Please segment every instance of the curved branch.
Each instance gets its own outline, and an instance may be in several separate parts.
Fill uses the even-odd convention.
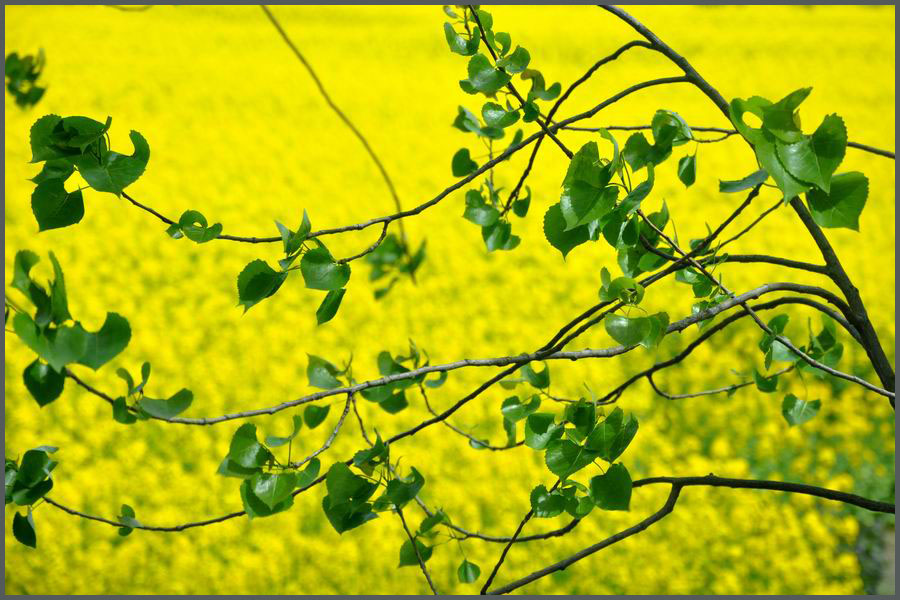
[[[562,128],[565,130],[587,132],[597,132],[603,129],[610,131],[638,131],[651,129],[652,125],[641,125],[627,126],[612,125],[604,127],[589,127],[569,126]],[[697,126],[690,126],[691,131],[721,133],[722,137],[714,139],[705,140],[697,139],[692,140],[701,143],[714,143],[719,142],[739,133],[737,130],[717,127]],[[895,152],[852,141],[848,141],[846,146],[856,149],[891,159],[895,159]]]
[[[385,238],[388,230],[388,225],[386,222],[379,237],[374,243],[361,253],[345,258],[337,260],[335,264],[345,264],[365,256],[376,250]]]
[[[582,550],[569,557],[504,586],[491,590],[489,594],[504,594],[558,571],[562,570],[586,557],[642,531],[661,520],[673,511],[683,487],[697,486],[728,487],[738,489],[756,489],[778,491],[808,495],[853,505],[872,511],[892,514],[896,513],[894,505],[869,499],[852,494],[809,485],[775,481],[722,478],[711,474],[704,477],[657,477],[644,479],[633,482],[632,488],[659,483],[666,483],[671,485],[670,493],[664,505],[655,513],[633,526]]]
[[[655,382],[651,373],[646,376],[648,381],[655,392],[659,395],[670,400],[686,399],[727,392],[731,392],[738,389],[749,386],[754,385],[755,381],[747,381],[725,387],[684,394],[670,394],[660,389]],[[792,371],[795,367],[791,365],[772,374],[772,376],[777,376]]]
[[[348,398],[342,413],[334,429],[321,447],[300,461],[293,462],[288,465],[289,468],[299,468],[319,455],[329,448],[338,434],[353,403],[353,393],[349,393]]]
[[[416,542],[415,538],[409,529],[407,525],[401,509],[398,505],[395,509],[399,517],[405,532],[409,540],[414,552],[421,570],[423,573],[430,588],[434,595],[439,595],[432,581]]]

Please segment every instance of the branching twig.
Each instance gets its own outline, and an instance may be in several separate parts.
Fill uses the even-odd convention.
[[[349,393],[347,401],[340,417],[332,432],[321,447],[305,458],[299,461],[293,462],[288,465],[289,468],[299,468],[329,448],[338,434],[350,409],[353,402],[353,393]]]
[[[398,505],[395,509],[401,521],[403,528],[409,539],[418,562],[430,588],[434,595],[439,595],[432,581],[416,543],[415,538],[407,526],[402,510]]]

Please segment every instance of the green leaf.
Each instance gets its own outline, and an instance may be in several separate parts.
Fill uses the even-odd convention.
[[[120,396],[114,400],[112,407],[114,420],[123,424],[132,424],[137,421],[137,417],[128,410],[125,397]]]
[[[611,463],[623,453],[628,447],[638,431],[639,425],[637,418],[630,414],[625,417],[621,427],[606,450],[601,453],[601,457]]]
[[[686,187],[690,187],[696,180],[696,154],[683,157],[679,160],[677,172],[679,178]]]
[[[829,193],[832,175],[843,159],[847,143],[847,133],[843,121],[839,116],[833,114],[826,117],[811,138],[806,136],[793,143],[776,142],[778,156],[785,168],[797,179],[814,184],[824,192]]]
[[[544,450],[550,442],[561,437],[564,429],[563,424],[554,423],[555,416],[551,413],[535,413],[527,416],[524,432],[525,440],[525,445],[535,450]]]
[[[346,289],[333,290],[328,292],[316,312],[317,325],[320,325],[330,321],[335,315],[339,308],[345,293]]]
[[[468,190],[465,197],[466,206],[463,216],[466,220],[482,226],[490,226],[497,222],[499,218],[499,211],[494,207],[486,203],[481,193],[477,190]]]
[[[661,312],[644,318],[648,319],[649,326],[649,330],[647,334],[639,343],[646,348],[650,349],[658,345],[666,333],[669,321],[668,314],[664,312]]]
[[[208,226],[208,222],[203,214],[195,210],[188,210],[183,213],[179,220],[178,225],[179,230],[189,239],[197,243],[205,243],[217,238],[223,228],[221,223],[217,223],[212,226]]]
[[[775,392],[777,389],[778,375],[773,375],[767,377],[761,374],[754,368],[754,379],[757,389],[762,392],[767,393]]]
[[[480,41],[480,36],[476,34],[472,35],[470,39],[466,39],[455,31],[450,23],[444,23],[444,28],[445,34],[450,50],[455,53],[465,56],[469,56],[473,54],[477,51]]]
[[[514,422],[524,419],[535,412],[540,407],[541,401],[540,397],[536,393],[528,404],[523,404],[517,396],[510,397],[503,401],[501,411],[504,418]]]
[[[755,146],[757,158],[762,168],[767,171],[783,194],[786,201],[807,191],[811,186],[795,178],[784,166],[781,161],[776,155],[776,145],[775,138],[764,130],[763,137]]]
[[[419,566],[419,559],[413,546],[411,541],[407,538],[401,547],[398,567],[411,566]],[[415,543],[418,550],[418,556],[420,556],[423,563],[428,561],[433,552],[432,547],[425,545],[416,538]]]
[[[44,164],[42,170],[34,177],[30,180],[38,185],[47,181],[57,179],[65,182],[74,172],[74,166],[70,160],[63,158],[47,160]]]
[[[40,260],[37,254],[28,250],[21,250],[16,253],[14,261],[13,274],[11,285],[22,292],[31,300],[31,289],[33,284],[29,274],[31,270]]]
[[[13,329],[23,342],[43,358],[56,371],[60,373],[65,365],[77,361],[87,350],[90,335],[79,326],[75,327],[63,326],[56,329],[51,329],[46,332],[46,336],[42,335],[33,320],[27,314],[19,313],[13,319]]]
[[[253,485],[251,479],[245,479],[242,483],[240,489],[240,493],[245,511],[250,519],[258,517],[266,517],[289,509],[293,504],[294,496],[288,495],[278,503],[271,507],[253,492]]]
[[[765,129],[781,141],[792,143],[799,141],[802,137],[802,133],[799,127],[798,120],[795,113],[797,108],[811,92],[812,87],[799,89],[789,94],[777,103],[765,105],[761,105],[761,118]]]
[[[512,53],[497,61],[497,67],[504,69],[508,74],[516,74],[525,70],[530,62],[530,55],[527,50],[518,45]]]
[[[817,415],[821,406],[821,400],[806,401],[798,398],[792,394],[788,394],[784,399],[782,406],[782,414],[790,426],[801,425],[809,421]]]
[[[330,409],[330,406],[325,406],[309,405],[304,409],[304,413],[303,417],[306,424],[309,429],[314,429],[324,421]]]
[[[532,363],[527,363],[522,367],[521,372],[527,382],[534,387],[541,389],[549,387],[550,381],[549,365],[545,364],[544,369],[539,373],[533,370]]]
[[[259,472],[255,474],[250,480],[250,484],[253,494],[263,502],[268,508],[273,509],[289,497],[296,485],[297,477],[295,473],[282,473],[276,474]]]
[[[490,225],[482,227],[482,237],[488,251],[503,250],[511,250],[517,247],[521,241],[519,237],[511,234],[511,224],[505,221],[498,221]]]
[[[868,180],[862,173],[853,171],[834,176],[831,181],[830,194],[817,189],[810,190],[807,194],[807,200],[814,220],[819,226],[827,228],[836,228],[841,227],[859,231],[859,218],[866,203],[868,192]]]
[[[20,513],[16,512],[13,519],[13,524],[12,528],[15,539],[22,544],[36,549],[36,532],[33,518],[31,510],[29,509],[26,516],[22,516]]]
[[[320,468],[320,463],[319,459],[314,457],[307,464],[303,471],[297,472],[297,481],[296,485],[297,489],[302,489],[306,488],[312,484],[318,476]]]
[[[479,566],[476,564],[464,559],[457,569],[457,578],[460,583],[474,583],[480,576],[481,571]]]
[[[544,217],[543,226],[545,237],[552,246],[561,252],[564,259],[570,251],[590,238],[587,225],[583,225],[572,229],[567,229],[567,224],[559,202],[549,207]]]
[[[493,67],[488,58],[482,54],[478,53],[471,58],[468,64],[468,80],[475,89],[487,95],[493,95],[510,82],[510,75]]]
[[[100,330],[95,333],[85,332],[87,337],[86,348],[77,362],[96,370],[122,352],[127,346],[131,337],[130,325],[126,319],[116,313],[107,313],[104,323]],[[80,328],[79,323],[75,326]]]
[[[308,354],[308,363],[307,374],[310,385],[316,387],[324,389],[333,389],[341,386],[341,382],[335,377],[340,373],[336,366],[324,359],[317,356]]]
[[[32,193],[32,211],[39,225],[39,231],[65,227],[80,222],[84,215],[83,193],[79,190],[70,193],[65,190],[63,180],[59,179],[50,179],[39,184]]]
[[[149,146],[144,138],[136,130],[129,133],[135,151],[129,156],[110,151],[102,155],[100,160],[89,154],[84,154],[73,160],[80,174],[92,188],[98,191],[120,194],[124,188],[136,181],[144,171],[150,156]]]
[[[270,447],[278,447],[286,444],[296,437],[302,427],[303,419],[299,414],[293,416],[293,428],[292,433],[285,437],[280,437],[269,435],[265,437],[265,444]]]
[[[545,455],[545,462],[548,469],[560,478],[565,479],[591,463],[598,455],[567,439],[553,440],[548,444]]]
[[[30,129],[30,142],[32,153],[32,164],[46,160],[62,158],[68,156],[77,155],[79,152],[75,149],[63,148],[58,147],[54,141],[53,133],[56,127],[62,120],[60,116],[51,114],[37,119]]]
[[[531,191],[529,186],[526,186],[526,192],[527,194],[525,198],[516,198],[513,203],[512,208],[514,214],[522,219],[527,215],[531,199]]]
[[[632,480],[624,465],[618,463],[611,466],[606,473],[592,478],[589,486],[591,498],[596,506],[604,510],[629,510],[632,488]]]
[[[144,397],[138,402],[138,408],[153,416],[165,419],[172,418],[185,411],[191,404],[193,400],[193,395],[191,391],[183,388],[167,399],[155,399]]]
[[[478,164],[471,159],[469,150],[466,148],[462,148],[455,153],[452,159],[451,167],[453,176],[458,177],[463,177],[467,176],[478,169]]]
[[[16,483],[23,487],[28,488],[33,487],[48,477],[50,473],[52,462],[46,450],[42,449],[32,449],[25,452],[20,462],[16,477]]]
[[[417,536],[428,532],[438,525],[447,521],[447,515],[442,510],[438,510],[433,514],[423,519],[417,531]]]
[[[550,518],[555,517],[561,514],[565,507],[565,497],[557,493],[550,493],[543,484],[534,488],[530,495],[531,507],[536,518]]]
[[[239,300],[239,305],[244,307],[244,312],[261,301],[275,294],[287,277],[287,273],[274,271],[264,260],[256,259],[245,266],[239,275],[237,281]]]
[[[613,314],[608,314],[604,320],[605,327],[608,334],[615,340],[626,347],[636,345],[646,338],[651,332],[651,325],[648,319],[644,317],[629,318],[621,315]]]
[[[26,387],[41,408],[59,397],[63,390],[65,382],[65,377],[61,374],[51,369],[49,365],[42,363],[39,359],[35,359],[23,372],[23,378]]]
[[[51,293],[51,316],[54,323],[60,324],[67,320],[72,318],[68,309],[67,296],[63,272],[60,265],[52,251],[50,251],[49,255],[54,271],[54,282],[50,285]]]
[[[585,445],[590,450],[598,453],[600,457],[609,462],[613,461],[619,455],[613,456],[613,450],[622,447],[622,451],[634,436],[637,430],[636,419],[634,425],[628,425],[630,430],[626,432],[624,414],[621,408],[616,407],[601,423],[597,425],[588,437]],[[619,437],[623,438],[621,442],[616,441]],[[634,418],[629,416],[629,423]]]
[[[337,264],[328,249],[321,245],[306,252],[301,260],[300,269],[307,288],[330,291],[344,287],[350,278],[351,270],[349,264]]]
[[[329,521],[338,533],[357,527],[372,519],[377,518],[377,514],[371,513],[372,505],[366,502],[377,489],[377,485],[363,478],[352,473],[344,463],[335,463],[329,470],[326,476],[325,482],[328,494],[323,500],[323,508]]]
[[[655,146],[662,148],[685,144],[693,139],[692,131],[683,118],[675,112],[661,109],[656,111],[651,121],[651,131],[655,140]]]
[[[256,425],[250,423],[246,423],[237,429],[232,438],[227,458],[237,465],[246,469],[251,469],[256,470],[267,462],[272,456],[270,452],[258,442],[256,434]]]
[[[518,110],[512,110],[508,111],[498,104],[491,102],[486,102],[482,108],[482,116],[486,124],[491,127],[501,128],[505,128],[514,124],[519,120],[520,116]]]
[[[411,474],[405,478],[401,479],[393,479],[388,482],[385,494],[388,499],[400,509],[417,496],[424,485],[425,481],[423,476],[413,467],[411,467]]]
[[[768,174],[763,168],[757,171],[740,180],[732,181],[724,181],[720,180],[719,185],[719,191],[723,193],[731,193],[738,192],[750,189],[765,182],[768,178]]]

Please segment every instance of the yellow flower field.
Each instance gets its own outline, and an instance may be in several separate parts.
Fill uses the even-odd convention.
[[[76,226],[39,233],[31,208],[29,127],[44,114],[112,116],[111,147],[130,153],[129,130],[139,130],[151,145],[149,168],[127,193],[171,217],[195,208],[234,235],[277,236],[274,219],[296,228],[305,208],[315,229],[339,226],[394,212],[392,200],[367,154],[322,100],[308,75],[258,7],[158,6],[141,13],[98,7],[6,6],[6,53],[46,51],[45,97],[24,111],[6,94],[6,290],[17,250],[38,252],[40,280],[52,276],[47,251],[54,251],[65,271],[71,313],[93,332],[109,310],[127,317],[133,332],[128,348],[98,372],[74,367],[87,382],[115,396],[123,393],[116,367],[137,373],[143,360],[153,363],[147,395],[165,398],[185,386],[195,397],[185,416],[209,416],[272,405],[312,392],[306,376],[307,353],[341,364],[352,354],[356,380],[374,378],[379,351],[404,354],[410,338],[437,363],[531,352],[597,300],[601,266],[619,274],[614,251],[604,242],[579,247],[564,261],[542,236],[542,214],[556,201],[568,161],[550,141],[544,143],[529,183],[534,194],[528,218],[512,220],[522,244],[512,252],[487,253],[477,227],[462,219],[463,190],[404,223],[413,245],[427,238],[427,256],[413,285],[407,277],[376,302],[365,262],[357,261],[340,311],[332,322],[316,327],[315,311],[322,297],[294,273],[277,294],[244,313],[237,305],[236,276],[251,259],[280,259],[281,244],[194,243],[167,237],[164,224],[111,194],[85,190],[85,218]],[[322,514],[323,485],[298,496],[291,511],[251,522],[245,517],[180,533],[135,532],[123,538],[110,526],[75,518],[45,504],[35,510],[38,549],[23,547],[11,535],[14,505],[6,509],[6,594],[176,594],[427,593],[420,570],[396,567],[404,529],[390,513],[339,536]],[[862,511],[807,497],[769,491],[685,488],[674,514],[642,533],[518,591],[529,593],[608,594],[863,593],[860,566],[854,551]],[[634,477],[707,474],[804,482],[885,500],[894,486],[894,413],[884,398],[858,388],[790,375],[782,378],[778,394],[761,394],[753,385],[734,393],[667,402],[640,381],[618,401],[641,420],[640,432],[622,458]],[[627,9],[685,57],[728,99],[757,95],[776,100],[799,87],[814,87],[801,109],[805,131],[834,111],[843,117],[852,140],[894,151],[894,7],[631,7]],[[460,104],[476,112],[484,102],[459,90],[467,59],[450,53],[442,32],[445,15],[436,7],[272,7],[337,103],[365,134],[393,177],[405,208],[425,202],[453,182],[450,157],[463,146],[481,154],[473,139],[450,126]],[[40,444],[59,446],[53,500],[113,520],[127,502],[144,524],[171,525],[241,510],[238,480],[215,475],[239,421],[201,428],[143,420],[129,427],[113,421],[109,405],[68,382],[64,394],[40,409],[22,384],[22,372],[35,355],[9,332],[5,342],[6,456],[15,457]],[[554,483],[541,454],[524,446],[504,452],[477,451],[448,428],[435,425],[392,446],[392,457],[425,475],[424,499],[466,529],[509,536],[529,508],[530,490]],[[893,161],[849,148],[840,171],[860,170],[870,178],[870,191],[859,231],[826,229],[894,362],[895,175]],[[531,52],[532,65],[565,88],[595,61],[635,36],[625,25],[597,7],[502,7],[489,7],[495,26]],[[685,191],[674,164],[696,145],[681,146],[659,169],[648,212],[667,202],[681,240],[701,237],[733,211],[743,196],[718,193],[718,179],[738,179],[757,169],[754,156],[738,135],[720,143],[699,145],[697,183]],[[656,379],[661,388],[677,394],[730,385],[763,368],[758,329],[747,318]],[[663,505],[667,486],[647,486],[634,491],[630,512],[595,511],[568,536],[514,546],[496,581],[501,584],[522,577],[639,521]],[[621,358],[550,362],[554,395],[578,397],[585,383],[602,394],[636,371],[678,351],[698,334],[694,326],[650,352],[640,347]],[[645,125],[660,107],[678,112],[690,125],[731,126],[697,89],[681,84],[642,90],[580,125]],[[661,57],[637,47],[602,69],[561,107],[559,118],[582,112],[633,83],[680,73]],[[819,263],[822,259],[793,212],[785,206],[730,248],[733,252],[774,254]],[[462,557],[457,544],[443,537],[428,565],[439,592],[476,594],[503,546],[469,539],[462,549],[483,571],[477,584],[461,585],[455,574]],[[453,425],[503,445],[500,403],[513,393],[495,386],[452,416]],[[730,288],[744,292],[770,280],[828,286],[823,277],[764,264],[727,264],[719,268]],[[360,398],[366,423],[387,437],[429,417],[420,396],[410,393],[410,408],[392,416]],[[438,411],[448,407],[498,371],[475,366],[453,372],[428,398]],[[687,286],[668,280],[648,289],[642,308],[682,318],[693,304]],[[823,402],[820,415],[802,427],[789,427],[780,412],[786,392]],[[323,469],[365,447],[352,415],[322,462]],[[294,456],[306,455],[323,444],[345,402],[335,395],[326,423],[294,440]],[[376,228],[327,238],[336,257],[362,252],[379,234]],[[876,381],[863,351],[842,331],[842,370]],[[808,317],[817,329],[820,317],[807,307],[788,307],[788,333],[805,342]],[[767,188],[728,231],[734,235],[778,199],[777,190]],[[288,433],[294,410],[252,420],[264,435]],[[496,183],[508,189],[518,180],[529,150],[496,169]],[[603,327],[594,327],[569,346],[573,349],[613,346]],[[559,528],[569,521],[567,515],[530,521],[524,534]],[[563,131],[564,142],[577,148],[597,134]],[[404,511],[414,527],[424,515],[412,503]]]

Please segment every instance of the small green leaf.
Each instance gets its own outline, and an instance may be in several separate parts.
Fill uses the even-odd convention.
[[[605,317],[604,322],[607,333],[615,340],[624,346],[630,346],[637,345],[651,333],[651,325],[648,319],[644,317],[629,318],[621,315],[614,314],[610,314]]]
[[[464,559],[457,569],[457,577],[459,582],[464,583],[474,583],[480,576],[481,571],[479,566],[476,564]]]
[[[301,490],[312,484],[318,476],[320,468],[320,463],[319,459],[314,457],[309,462],[303,471],[297,472],[297,480],[296,487]]]
[[[145,139],[137,131],[131,131],[129,135],[134,148],[133,155],[124,155],[111,151],[103,152],[99,160],[89,153],[83,154],[75,158],[74,162],[80,174],[91,187],[97,191],[113,193],[117,195],[121,194],[125,187],[135,182],[144,171],[150,156],[150,149]]]
[[[544,217],[543,226],[545,237],[552,246],[561,252],[564,259],[571,250],[589,240],[590,236],[586,225],[579,226],[572,229],[567,229],[567,224],[559,202],[549,207]]]
[[[334,365],[326,360],[314,355],[308,355],[308,363],[307,374],[310,385],[316,387],[324,389],[333,389],[341,386],[341,382],[336,377],[340,371]]]
[[[550,383],[549,365],[545,364],[544,369],[539,373],[533,370],[532,363],[527,363],[522,367],[521,372],[526,381],[534,387],[541,389],[549,387]]]
[[[859,231],[859,218],[866,203],[868,192],[868,180],[862,173],[853,171],[834,176],[831,181],[830,194],[817,189],[810,190],[807,194],[807,200],[814,220],[820,227],[835,228],[841,227]]]
[[[114,421],[124,424],[132,424],[137,421],[137,417],[128,410],[125,397],[120,396],[114,400],[112,408]]]
[[[39,184],[32,193],[32,211],[39,225],[39,231],[65,227],[80,222],[84,215],[83,195],[81,191],[67,192],[61,179],[50,179]]]
[[[767,393],[775,392],[777,389],[778,375],[773,375],[767,377],[761,374],[754,368],[754,379],[757,389],[762,392]]]
[[[565,498],[561,495],[557,493],[550,493],[543,484],[534,488],[530,495],[531,507],[534,512],[534,516],[538,518],[551,518],[559,515],[563,512],[565,505]]]
[[[20,513],[16,512],[13,519],[13,526],[12,528],[15,539],[22,544],[36,549],[36,532],[33,518],[31,510],[29,509],[26,516],[22,516]]]
[[[451,167],[453,176],[458,177],[465,177],[478,169],[478,164],[471,159],[469,150],[466,148],[462,148],[455,153],[452,159]]]
[[[508,74],[516,74],[525,70],[530,62],[530,55],[527,50],[518,45],[512,53],[497,61],[497,67],[504,69]]]
[[[328,292],[316,312],[317,325],[321,325],[329,321],[334,317],[340,306],[346,290],[346,289],[333,290]]]
[[[401,508],[418,495],[424,485],[425,481],[424,477],[413,467],[411,467],[411,474],[405,478],[401,479],[397,478],[388,482],[385,495],[396,507]]]
[[[270,509],[274,509],[275,507],[289,497],[296,485],[297,477],[294,473],[281,473],[277,474],[260,472],[255,474],[250,480],[250,484],[253,494],[265,503]]]
[[[272,455],[269,451],[258,442],[256,434],[256,425],[250,423],[246,423],[237,429],[232,438],[229,449],[228,458],[237,465],[246,469],[251,469],[256,470],[267,462]]]
[[[632,480],[624,465],[618,463],[611,466],[605,474],[593,477],[590,481],[590,497],[598,507],[604,510],[629,510],[632,488]]]
[[[116,313],[107,313],[104,323],[100,330],[95,333],[85,332],[87,337],[86,348],[77,362],[96,370],[121,353],[128,345],[131,335],[130,325],[126,319]],[[80,328],[79,323],[75,326]]]
[[[258,517],[266,517],[287,510],[292,507],[294,498],[289,494],[278,503],[271,507],[253,492],[253,485],[251,479],[246,479],[241,483],[240,492],[244,509],[250,519]]]
[[[24,382],[26,387],[41,408],[59,397],[63,390],[65,382],[65,377],[61,374],[51,369],[49,365],[42,362],[36,358],[24,371],[23,376]]]
[[[324,421],[330,409],[330,406],[325,406],[309,405],[305,408],[303,418],[308,428],[313,429]]]
[[[534,413],[527,417],[524,429],[525,445],[535,450],[544,450],[552,440],[560,438],[565,430],[562,423],[554,423],[555,416],[551,413]]]
[[[419,559],[413,546],[411,540],[406,539],[400,549],[400,557],[398,567],[411,566],[419,566]],[[418,550],[418,556],[420,556],[423,563],[428,561],[433,552],[432,547],[425,545],[416,538],[415,543]]]
[[[686,187],[690,187],[696,180],[696,154],[683,157],[679,160],[677,172],[679,178]]]
[[[513,396],[503,401],[501,411],[504,418],[514,422],[524,419],[535,412],[540,407],[541,401],[540,397],[536,393],[528,404],[523,404],[517,396]]]
[[[560,439],[549,442],[545,455],[545,463],[549,470],[562,479],[566,478],[588,465],[596,458],[597,454],[567,439]]]
[[[466,205],[463,217],[473,223],[483,226],[490,226],[497,222],[499,218],[499,211],[494,207],[486,203],[479,190],[467,190],[465,198]]]
[[[719,185],[719,191],[723,193],[731,193],[743,191],[760,185],[768,179],[768,174],[763,168],[740,180],[732,181],[724,181],[720,180]]]
[[[350,278],[351,270],[349,264],[338,264],[324,245],[320,245],[318,248],[312,249],[305,253],[300,263],[300,269],[307,288],[330,291],[344,287]]]
[[[491,64],[488,58],[482,54],[478,53],[471,58],[468,64],[468,80],[475,89],[487,95],[493,95],[510,82],[510,75],[495,68]]]
[[[299,414],[293,416],[293,430],[287,437],[280,437],[269,435],[265,437],[265,444],[270,447],[278,447],[286,444],[296,437],[302,427],[303,419]]]
[[[480,41],[480,35],[474,34],[468,39],[466,39],[455,31],[450,23],[444,23],[445,36],[447,40],[450,50],[455,53],[465,56],[469,56],[473,54],[477,51]]]
[[[237,281],[239,300],[239,305],[244,307],[244,312],[261,301],[273,295],[281,286],[287,277],[287,273],[274,271],[264,260],[257,259],[247,264],[239,275]]]
[[[193,395],[191,391],[186,389],[182,389],[177,392],[167,399],[155,399],[144,397],[138,402],[138,408],[153,416],[165,419],[172,418],[183,412],[189,407],[193,400]]]
[[[519,120],[520,116],[518,110],[512,110],[508,111],[498,104],[493,102],[486,102],[482,108],[482,115],[486,124],[491,127],[501,128],[505,128],[514,124]]]
[[[821,406],[821,400],[806,401],[798,398],[792,394],[788,394],[784,399],[782,406],[782,414],[790,426],[801,425],[809,421],[817,415]]]

